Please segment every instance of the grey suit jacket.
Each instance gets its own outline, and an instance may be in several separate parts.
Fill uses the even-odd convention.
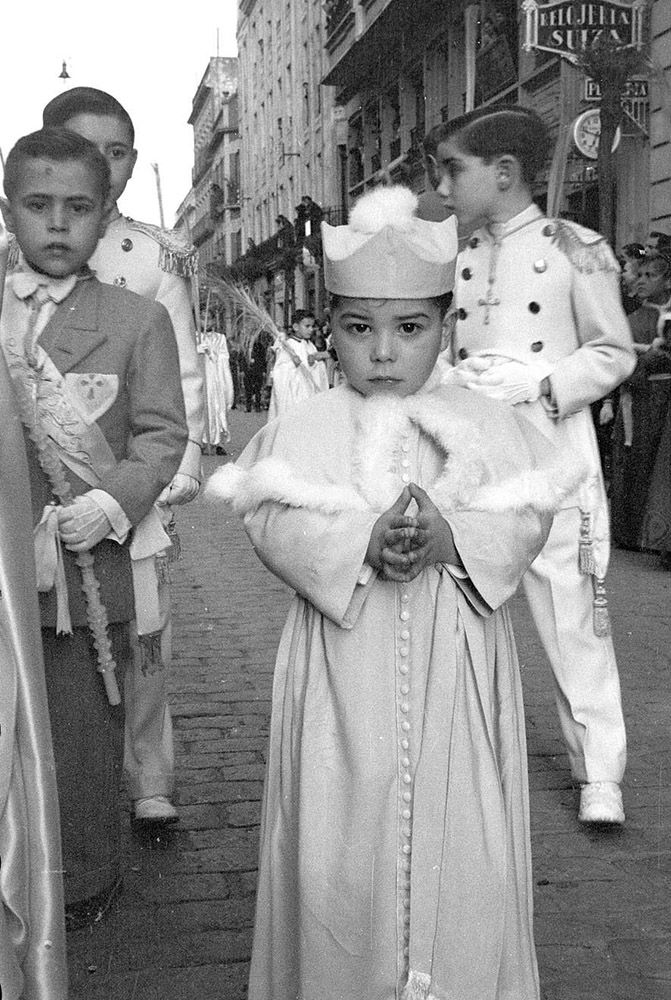
[[[133,525],[139,523],[178,468],[188,439],[176,343],[168,313],[160,304],[92,278],[79,282],[72,294],[61,303],[39,338],[42,346],[62,374],[81,375],[81,391],[104,380],[108,391],[103,410],[96,420],[118,462],[105,476],[99,485],[117,501]],[[108,609],[110,621],[130,620],[133,616],[130,562],[126,546],[105,540],[94,548],[96,574],[101,584],[101,596]],[[34,520],[38,519],[51,497],[51,488],[37,460],[33,447],[28,445]],[[78,572],[71,554],[66,551],[66,569],[73,625],[85,623],[85,611],[80,592]],[[40,596],[43,626],[55,622],[55,600],[52,592]],[[74,494],[86,492],[90,487],[68,471]]]

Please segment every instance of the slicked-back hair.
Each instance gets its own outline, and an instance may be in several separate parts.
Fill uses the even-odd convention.
[[[467,154],[481,158],[488,163],[500,156],[511,155],[519,162],[524,182],[531,185],[546,161],[550,146],[549,137],[546,127],[536,112],[521,106],[481,108],[430,129],[424,141],[425,153],[435,156],[439,144],[452,139]]]
[[[656,272],[661,275],[665,275],[667,278],[671,277],[671,247],[661,247],[657,249],[647,251],[641,263],[653,266]]]
[[[301,321],[307,318],[312,318],[316,320],[316,316],[314,311],[304,309],[300,309],[295,311],[292,315],[292,327],[295,325],[300,324]]]
[[[66,127],[69,121],[80,114],[89,114],[116,118],[126,126],[130,135],[131,145],[134,145],[135,137],[134,125],[130,116],[121,103],[108,93],[91,87],[75,87],[58,95],[47,104],[43,111],[43,127]]]
[[[44,128],[19,139],[7,156],[4,174],[4,192],[11,203],[27,160],[44,159],[54,162],[76,161],[85,164],[97,181],[103,202],[110,191],[110,170],[107,160],[93,143],[78,134],[63,128]]]

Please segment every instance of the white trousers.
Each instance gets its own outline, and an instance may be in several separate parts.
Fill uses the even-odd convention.
[[[126,671],[124,683],[125,726],[124,771],[129,796],[134,800],[157,795],[172,795],[174,783],[174,756],[171,715],[167,699],[168,673],[172,655],[172,629],[169,584],[159,586],[159,604],[162,624],[161,641],[161,656],[163,668],[152,674],[143,674],[141,667],[141,657],[136,631],[132,628],[133,667]]]
[[[579,782],[610,781],[619,783],[622,779],[626,761],[626,739],[617,666],[611,638],[595,636],[593,626],[593,585],[591,576],[580,573],[578,559],[580,512],[577,508],[558,511],[546,544],[523,578],[523,586],[534,621],[552,668],[559,719],[567,747],[573,778]]]

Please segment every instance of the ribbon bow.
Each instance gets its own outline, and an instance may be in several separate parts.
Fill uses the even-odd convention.
[[[41,519],[34,529],[34,544],[37,575],[37,588],[39,592],[48,592],[55,588],[57,607],[56,634],[71,634],[72,630],[65,573],[58,526],[57,505],[49,504],[44,509]]]

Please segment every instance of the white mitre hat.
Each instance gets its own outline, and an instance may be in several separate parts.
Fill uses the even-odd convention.
[[[441,222],[432,222],[416,218],[417,196],[403,185],[377,187],[363,195],[352,208],[348,225],[336,227],[322,222],[322,237],[325,285],[330,292],[347,297],[364,298],[424,299],[443,295],[453,289],[457,246],[456,220],[453,216]]]

